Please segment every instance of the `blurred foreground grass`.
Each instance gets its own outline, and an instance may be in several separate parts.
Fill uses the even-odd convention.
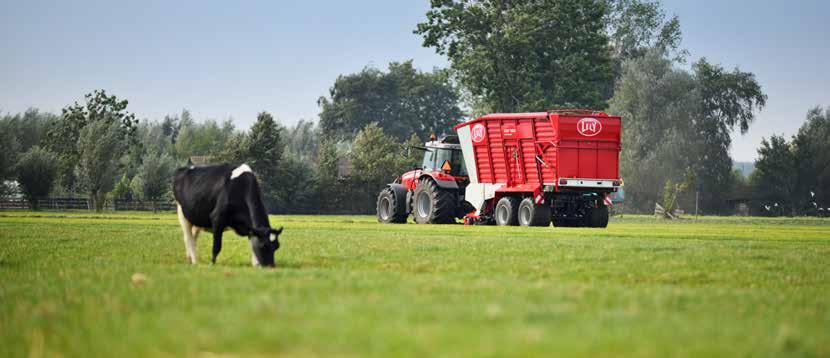
[[[276,270],[250,268],[250,254],[246,240],[229,233],[217,265],[209,265],[211,237],[202,233],[199,242],[200,266],[187,265],[179,226],[174,214],[113,213],[0,212],[0,356],[286,355],[291,356],[480,356],[527,355],[652,356],[829,356],[830,349],[830,219],[707,218],[670,223],[636,215],[613,219],[608,229],[468,227],[461,225],[379,225],[369,216],[274,216],[271,224],[285,226]]]

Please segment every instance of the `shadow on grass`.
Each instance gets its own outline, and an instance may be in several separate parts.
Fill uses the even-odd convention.
[[[17,268],[21,267],[21,263],[19,262],[12,262],[5,258],[0,258],[0,269],[6,269]]]
[[[744,242],[763,243],[767,242],[790,243],[800,243],[813,244],[830,245],[830,240],[822,239],[773,239],[765,238],[761,239],[753,238],[726,238],[722,237],[718,238],[713,238],[689,236],[679,236],[671,239],[684,240],[713,241],[714,242]]]
[[[320,269],[331,268],[335,262],[333,262],[328,258],[327,261],[304,261],[282,260],[277,259],[275,269],[279,270],[282,269],[297,270],[315,268]],[[223,262],[219,261],[214,265],[219,268],[223,267],[238,268],[253,268],[250,262],[235,261],[233,262]],[[211,265],[208,261],[207,265]],[[342,261],[341,259],[336,262]]]

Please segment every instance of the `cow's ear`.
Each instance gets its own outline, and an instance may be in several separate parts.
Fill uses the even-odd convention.
[[[276,229],[278,230],[271,229],[271,234],[275,235],[275,237],[279,237],[279,236],[282,232],[283,231],[283,227],[278,228],[280,229]]]
[[[278,238],[281,233],[283,230],[282,226],[277,230],[271,229],[270,231],[274,236],[273,242],[272,240],[271,242],[271,246],[274,251],[278,250],[280,246],[280,244]]]

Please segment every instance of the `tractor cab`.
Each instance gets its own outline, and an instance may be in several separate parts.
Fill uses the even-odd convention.
[[[421,169],[430,172],[442,172],[457,177],[464,177],[468,176],[461,149],[457,136],[448,136],[440,141],[436,140],[425,143],[425,147],[416,147],[424,151]]]

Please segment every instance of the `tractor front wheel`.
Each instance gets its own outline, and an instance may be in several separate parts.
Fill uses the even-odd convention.
[[[440,188],[433,180],[427,178],[420,181],[413,194],[413,209],[412,211],[415,222],[421,224],[443,224],[454,223],[457,210],[458,202],[457,192],[454,190]]]
[[[399,197],[391,187],[386,187],[379,193],[377,201],[377,217],[379,222],[384,223],[405,223],[407,218],[407,214],[405,211],[405,197]]]

